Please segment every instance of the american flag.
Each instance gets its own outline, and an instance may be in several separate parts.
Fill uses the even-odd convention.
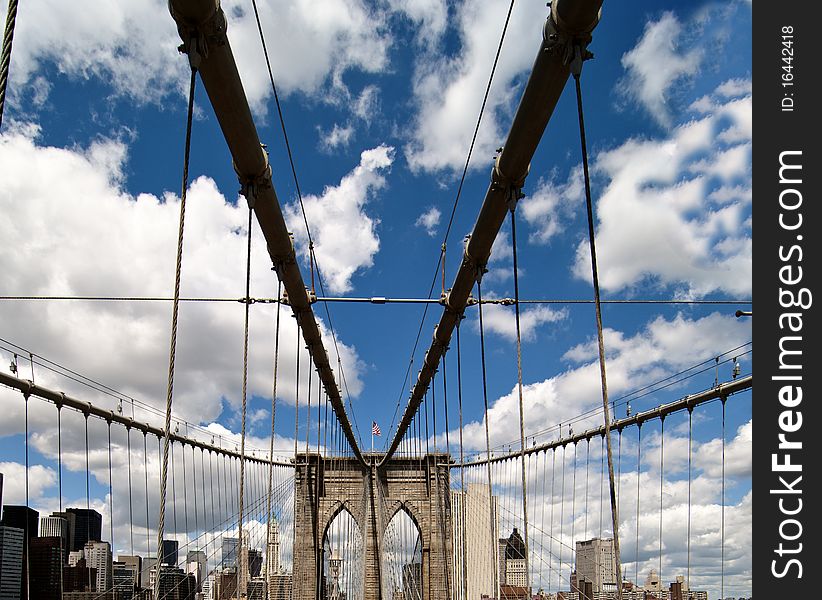
[[[381,431],[376,421],[372,421],[372,434],[374,435],[381,436]]]

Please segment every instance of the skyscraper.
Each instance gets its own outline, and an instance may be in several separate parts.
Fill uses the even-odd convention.
[[[195,575],[198,591],[201,587],[206,574],[207,564],[207,558],[205,552],[200,550],[187,551],[186,562],[186,572]]]
[[[234,567],[237,562],[237,558],[238,538],[224,537],[222,539],[221,565],[223,568],[230,567]]]
[[[22,554],[22,572],[19,583],[20,594],[19,598],[22,600],[27,600],[27,581],[29,578],[27,574],[28,556],[29,542],[38,535],[38,521],[39,513],[35,510],[29,507],[20,505],[8,505],[4,507],[2,520],[0,524],[23,531],[24,535]]]
[[[266,568],[267,575],[270,575],[278,573],[280,569],[280,552],[279,529],[279,523],[272,517],[267,549]]]
[[[85,544],[84,549],[84,558],[88,567],[96,569],[96,586],[95,591],[99,592],[110,591],[113,586],[112,555],[110,547],[108,542],[94,541],[90,541]]]
[[[61,542],[61,547],[63,554],[63,563],[67,560],[68,554],[70,550],[69,531],[69,524],[67,519],[61,516],[57,516],[53,515],[40,518],[40,537],[57,537]]]
[[[589,540],[576,542],[576,569],[578,581],[587,581],[592,583],[593,592],[597,593],[616,589],[617,582],[616,577],[616,563],[613,539],[606,539],[594,538]]]
[[[505,549],[505,565],[506,579],[505,584],[517,587],[527,587],[528,584],[526,575],[525,554],[526,551],[525,544],[517,528],[513,528],[513,530],[507,541]]]
[[[24,532],[20,529],[0,525],[0,600],[21,600],[21,581],[23,570]]]
[[[87,542],[92,541],[100,541],[102,534],[102,515],[94,509],[72,508],[67,508],[66,512],[74,515],[74,537],[71,550],[83,550]]]
[[[177,540],[166,540],[164,539],[162,544],[163,550],[162,563],[175,567],[178,565],[178,552],[179,544]]]
[[[463,576],[465,574],[467,598],[472,599],[486,595],[492,598],[497,597],[494,574],[497,561],[495,541],[498,535],[497,497],[490,498],[488,485],[471,483],[467,485],[464,493],[460,490],[451,490],[452,538],[454,554],[455,591],[457,599],[463,597]],[[463,511],[465,515],[465,523],[463,528]]]
[[[133,576],[136,588],[142,586],[142,566],[143,560],[141,556],[133,555],[118,555],[117,560],[123,564],[125,568],[133,572]]]
[[[60,596],[63,558],[61,537],[41,537],[33,538],[29,543],[29,568],[32,575],[30,579],[30,598],[40,600],[61,600]]]

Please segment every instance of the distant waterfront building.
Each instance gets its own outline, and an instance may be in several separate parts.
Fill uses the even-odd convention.
[[[179,566],[178,565],[179,552],[178,554],[179,544],[177,540],[166,540],[164,539],[162,543],[162,563],[175,567]]]
[[[29,566],[31,574],[29,586],[30,598],[40,600],[60,600],[61,590],[60,585],[62,573],[62,539],[58,537],[36,537],[29,542]]]
[[[5,505],[3,512],[3,516],[0,525],[18,529],[24,531],[24,542],[22,550],[22,572],[18,581],[19,591],[19,598],[22,600],[27,600],[26,590],[27,570],[27,553],[28,545],[25,540],[29,541],[38,536],[38,525],[39,513],[29,507],[22,505]]]
[[[40,537],[56,537],[61,540],[61,545],[63,553],[62,561],[66,561],[70,550],[69,527],[69,522],[65,517],[52,515],[40,518]]]
[[[194,575],[197,583],[197,589],[200,590],[206,575],[207,563],[207,558],[205,552],[198,550],[194,550],[192,551],[188,551],[186,557],[186,572]]]
[[[223,568],[230,567],[235,567],[237,562],[237,550],[239,543],[238,538],[222,537],[221,552],[221,565]]]
[[[576,573],[578,582],[586,581],[592,583],[592,591],[596,593],[611,590],[616,590],[617,585],[616,562],[613,539],[606,539],[595,538],[588,540],[576,542]]]
[[[270,527],[270,531],[267,546],[267,551],[266,574],[268,575],[275,574],[280,572],[280,552],[279,529],[279,524],[272,516],[272,521]]]
[[[133,573],[133,578],[135,582],[135,586],[138,588],[142,587],[142,576],[143,560],[141,556],[137,555],[118,555],[117,560]]]
[[[21,580],[23,568],[24,530],[0,525],[0,600],[21,600]]]
[[[266,600],[265,593],[265,580],[260,577],[252,577],[247,584],[247,600]]]
[[[120,594],[120,600],[132,600],[137,586],[137,581],[139,577],[139,571],[135,571],[132,566],[120,561],[113,561],[112,566],[112,570],[113,590]]]
[[[81,552],[70,554],[70,562],[69,566],[64,566],[63,571],[63,592],[74,592],[93,591],[96,587],[96,569],[88,568]],[[82,556],[77,559],[77,553]]]
[[[75,551],[79,550],[83,550],[87,542],[92,541],[100,541],[102,533],[102,515],[94,509],[71,508],[67,508],[66,512],[74,515],[74,532],[71,550]]]
[[[526,588],[528,584],[526,575],[525,544],[517,528],[513,528],[512,533],[506,541],[504,552],[505,562],[505,577],[504,584],[509,586]]]
[[[84,549],[84,555],[86,566],[96,570],[95,591],[102,592],[111,590],[113,586],[112,555],[109,543],[100,541],[90,541],[85,544]]]
[[[249,574],[251,578],[255,578],[261,575],[263,560],[262,552],[257,549],[248,549],[248,564]]]
[[[494,578],[494,573],[497,563],[494,541],[498,536],[497,498],[490,498],[488,485],[472,483],[467,485],[464,493],[460,490],[451,490],[452,540],[454,552],[454,564],[455,598],[461,599],[463,595],[463,568],[465,571],[467,599],[479,598],[483,595],[493,598],[497,596]],[[466,517],[464,527],[462,522],[463,508]],[[463,545],[463,530],[466,538]],[[466,553],[463,557],[463,546]]]

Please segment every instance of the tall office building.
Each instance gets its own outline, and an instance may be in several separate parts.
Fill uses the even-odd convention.
[[[238,538],[224,537],[222,539],[221,564],[223,568],[236,566],[237,558]]]
[[[0,600],[21,600],[21,583],[23,568],[24,531],[20,529],[0,525]]]
[[[592,589],[594,593],[615,590],[617,586],[616,573],[616,560],[613,539],[606,539],[594,538],[589,540],[576,542],[576,566],[577,578],[579,582],[586,581],[592,583]]]
[[[65,520],[67,527],[66,532],[67,530],[66,537],[67,541],[66,556],[68,556],[68,553],[74,550],[78,550],[75,546],[74,541],[74,534],[76,527],[76,514],[65,511],[63,512],[52,512],[51,517],[57,517],[62,518]],[[78,549],[82,551],[82,546]]]
[[[60,596],[63,559],[62,537],[41,537],[33,538],[29,543],[29,568],[32,575],[30,579],[30,598],[40,600],[61,600]]]
[[[96,569],[95,591],[100,592],[106,592],[111,590],[113,586],[112,555],[110,547],[108,542],[94,541],[90,541],[85,544],[84,549],[84,558],[87,566]]]
[[[72,508],[67,508],[65,512],[74,515],[74,529],[71,550],[84,550],[86,543],[90,541],[100,541],[102,536],[102,515],[94,509]]]
[[[68,554],[70,550],[69,543],[69,524],[66,518],[53,515],[40,518],[40,537],[56,537],[60,539],[63,556],[63,562],[67,561]]]
[[[460,490],[451,490],[452,539],[454,559],[455,598],[463,599],[463,576],[465,575],[467,599],[479,598],[483,595],[493,598],[497,597],[494,574],[497,563],[496,546],[495,541],[498,535],[497,498],[493,497],[489,498],[489,489],[488,485],[471,483],[467,485],[464,493]],[[463,513],[465,517],[465,522],[463,527]]]
[[[268,578],[269,593],[268,600],[292,600],[293,594],[293,588],[292,573],[279,573],[277,574],[271,574]]]
[[[517,528],[513,528],[511,535],[507,539],[504,552],[505,560],[505,585],[519,587],[527,587],[528,585],[526,574],[525,553],[526,551],[525,544]],[[499,585],[503,585],[502,581]]]
[[[113,591],[120,595],[120,600],[132,600],[137,588],[137,581],[139,577],[139,571],[134,569],[133,564],[127,564],[119,560],[112,563],[112,573]]]
[[[178,563],[178,552],[179,544],[177,540],[166,540],[164,539],[162,543],[163,550],[162,557],[162,562],[173,567],[177,567]]]
[[[132,572],[136,587],[142,587],[142,567],[143,560],[141,556],[135,555],[118,555],[117,560],[124,565],[124,567]]]
[[[26,581],[31,578],[27,576],[28,553],[29,542],[38,535],[38,525],[39,513],[35,510],[23,505],[5,505],[3,512],[3,516],[0,525],[18,529],[24,531],[24,542],[22,552],[22,572],[19,583],[19,596],[21,600],[28,600]]]
[[[248,568],[250,577],[255,578],[261,575],[263,559],[262,552],[258,549],[249,549],[247,553],[248,557]]]
[[[205,552],[200,550],[195,550],[193,551],[188,551],[186,558],[186,572],[195,575],[198,590],[200,590],[204,579],[205,579],[207,566],[207,558]]]

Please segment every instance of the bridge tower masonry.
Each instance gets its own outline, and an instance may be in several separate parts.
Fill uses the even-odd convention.
[[[381,467],[376,468],[383,455],[365,454],[369,467],[365,468],[353,457],[324,458],[315,453],[297,454],[295,468],[295,531],[293,580],[294,600],[317,600],[322,583],[323,541],[330,523],[343,511],[348,511],[361,532],[364,552],[363,587],[365,600],[393,600],[383,597],[381,584],[384,567],[381,560],[385,530],[396,512],[405,510],[419,529],[422,549],[422,594],[425,600],[450,600],[453,587],[449,464],[450,458],[445,452],[413,458],[393,458]]]

